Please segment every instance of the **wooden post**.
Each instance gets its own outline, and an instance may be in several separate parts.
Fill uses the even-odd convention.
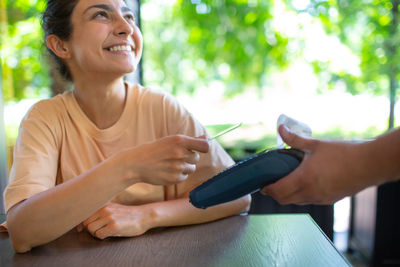
[[[143,59],[142,58],[138,65],[136,71],[130,74],[126,75],[125,79],[130,82],[142,84],[143,79],[142,68],[142,63],[141,63]],[[135,18],[136,23],[139,28],[140,28],[140,1],[138,0],[131,0],[126,2],[129,8],[133,11]]]
[[[1,58],[0,67],[0,217],[5,214],[3,198],[3,193],[8,181],[8,170],[7,149],[5,133],[4,116],[3,110],[4,106],[4,97],[3,92],[6,92],[6,93],[10,99],[13,94],[13,84],[12,80],[11,69],[4,62]],[[6,4],[6,1],[0,0],[0,52],[2,51],[2,47],[8,36]],[[7,77],[4,81],[3,79],[3,74]],[[3,88],[7,88],[9,90],[4,91]]]
[[[0,76],[0,193],[1,191],[0,198],[0,215],[5,213],[4,209],[3,194],[3,193],[8,181],[8,168],[7,151],[5,133],[4,120],[4,116],[3,109],[4,105],[3,98],[2,79],[1,75]],[[0,74],[1,74],[1,64],[0,66]]]

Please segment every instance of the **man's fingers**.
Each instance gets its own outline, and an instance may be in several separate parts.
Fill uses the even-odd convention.
[[[304,150],[311,150],[313,146],[313,144],[315,140],[307,138],[304,138],[298,135],[297,135],[289,129],[284,125],[280,125],[278,128],[279,135],[280,135],[283,141],[291,147]]]
[[[262,194],[269,195],[274,199],[281,205],[295,204],[299,205],[303,205],[308,203],[306,199],[302,196],[302,191],[298,190],[288,195],[283,195],[279,193],[276,193],[275,189],[268,186],[268,187],[263,188],[261,192]]]
[[[261,193],[264,194],[269,195],[281,204],[283,205],[289,203],[288,200],[290,197],[300,190],[299,184],[296,182],[297,178],[296,171],[294,171],[284,178],[272,184],[261,189]]]

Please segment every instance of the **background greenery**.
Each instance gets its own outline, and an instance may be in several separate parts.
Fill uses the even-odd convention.
[[[391,105],[388,120],[388,129],[394,126],[394,105],[398,99],[399,59],[398,47],[399,41],[399,1],[360,0],[356,1],[349,0],[301,1],[306,3],[301,10],[292,5],[297,1],[251,0],[225,0],[221,1],[205,0],[178,0],[171,6],[165,7],[163,15],[142,26],[146,38],[152,41],[147,44],[144,57],[144,70],[152,70],[144,77],[144,81],[161,84],[175,94],[183,92],[192,92],[202,85],[208,86],[211,81],[220,80],[229,86],[225,93],[227,97],[240,93],[252,87],[260,88],[269,82],[267,78],[272,72],[281,71],[288,67],[295,58],[303,56],[303,49],[291,49],[294,45],[301,48],[304,44],[304,40],[292,39],[273,27],[274,7],[279,3],[299,14],[306,13],[321,21],[327,33],[336,36],[360,58],[360,75],[342,71],[335,71],[330,61],[315,61],[309,62],[320,79],[322,91],[326,88],[333,90],[344,83],[346,90],[353,94],[370,93],[389,96]],[[152,2],[147,0],[143,3]]]
[[[44,1],[28,0],[0,0],[0,32],[1,36],[0,43],[0,49],[3,84],[3,96],[5,102],[19,100],[25,98],[44,97],[49,95],[50,76],[48,74],[48,66],[46,58],[43,55],[44,48],[42,32],[40,26],[40,13],[44,7]]]
[[[303,57],[304,40],[294,38],[285,34],[273,24],[275,6],[281,5],[287,10],[300,15],[307,14],[322,23],[327,34],[338,37],[360,60],[360,73],[353,73],[335,69],[330,61],[309,61],[319,79],[321,95],[328,90],[336,90],[339,84],[353,94],[372,93],[378,95],[386,95],[390,100],[390,114],[388,114],[388,128],[395,126],[393,107],[398,100],[399,58],[398,44],[399,40],[399,1],[361,0],[356,1],[344,0],[312,0],[308,1],[270,0],[177,0],[171,4],[162,5],[163,1],[147,0],[141,2],[146,9],[158,6],[153,17],[142,19],[141,29],[144,34],[145,46],[143,61],[143,83],[148,84],[159,84],[164,89],[176,95],[185,94],[193,94],[201,85],[208,86],[215,80],[228,84],[224,93],[227,98],[267,85],[269,74],[282,71],[289,67],[296,58]],[[5,103],[26,98],[43,98],[51,95],[49,88],[51,84],[47,60],[43,55],[44,49],[40,24],[40,13],[44,7],[45,0],[0,0],[0,48],[3,89]],[[380,133],[372,126],[364,133],[355,133],[336,128],[324,133],[315,133],[315,137],[332,138],[370,138]],[[263,139],[245,145],[258,149],[275,144],[275,137],[265,135]],[[226,125],[209,126],[210,131],[216,131]],[[15,135],[15,128],[8,130],[8,136]]]

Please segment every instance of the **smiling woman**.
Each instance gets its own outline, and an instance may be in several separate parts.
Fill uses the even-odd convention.
[[[14,152],[14,160],[5,194],[5,206],[7,213],[7,226],[14,248],[20,253],[55,239],[75,227],[80,231],[85,229],[94,236],[101,239],[111,236],[138,236],[152,228],[202,223],[244,212],[249,208],[250,196],[205,210],[197,210],[188,202],[188,192],[200,183],[234,163],[216,141],[208,141],[206,129],[180,104],[170,95],[125,82],[122,78],[136,69],[142,54],[142,36],[131,11],[122,0],[79,0],[75,1],[49,0],[43,19],[47,47],[58,63],[61,74],[72,81],[73,89],[50,99],[38,102],[30,110],[22,121]]]

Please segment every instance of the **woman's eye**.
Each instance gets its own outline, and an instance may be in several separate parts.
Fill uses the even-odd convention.
[[[129,14],[125,15],[125,18],[126,20],[135,21],[135,19],[133,15],[132,14]]]
[[[94,18],[108,18],[108,14],[106,12],[102,11],[98,12],[94,15]]]

